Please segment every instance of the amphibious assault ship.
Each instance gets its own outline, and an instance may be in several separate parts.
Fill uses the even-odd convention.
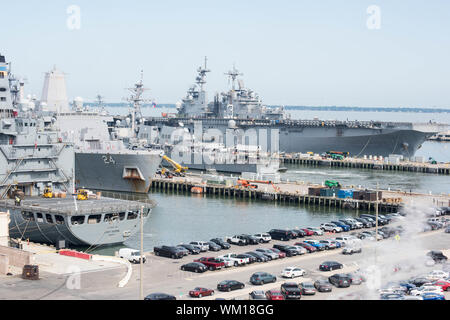
[[[138,231],[142,211],[142,219],[146,222],[154,204],[105,198],[100,196],[86,200],[71,196],[75,192],[74,180],[76,151],[73,144],[62,139],[57,127],[51,122],[47,125],[30,110],[24,110],[25,106],[19,107],[20,82],[14,78],[4,57],[0,55],[0,211],[10,213],[9,233],[11,238],[55,244],[62,240],[68,245],[100,245],[121,243]],[[24,99],[20,102],[24,105]]]
[[[306,152],[323,153],[331,150],[349,152],[351,156],[359,156],[368,155],[387,156],[391,154],[401,154],[407,157],[412,157],[426,139],[435,133],[437,129],[430,125],[401,122],[298,120],[292,120],[282,107],[272,108],[265,106],[257,93],[245,87],[241,78],[242,74],[234,67],[226,74],[231,82],[231,89],[227,92],[215,95],[213,101],[208,103],[205,87],[206,81],[206,74],[211,71],[207,68],[205,59],[205,65],[197,69],[196,82],[188,91],[186,96],[177,104],[178,114],[174,117],[150,117],[145,119],[139,130],[140,136],[144,138],[148,135],[159,136],[162,144],[182,142],[176,136],[176,130],[181,128],[191,134],[196,134],[200,137],[209,131],[214,130],[215,142],[223,143],[229,146],[235,143],[258,145],[271,152],[282,152],[291,153]]]

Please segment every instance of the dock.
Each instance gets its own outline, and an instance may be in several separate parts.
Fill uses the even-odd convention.
[[[435,174],[446,175],[450,175],[450,163],[444,163],[432,164],[424,162],[403,161],[399,163],[386,163],[380,160],[357,158],[346,158],[342,160],[324,159],[316,157],[301,157],[295,154],[288,154],[280,156],[280,162],[286,164],[291,164],[320,167],[353,168],[374,170],[378,170],[400,172],[413,172]]]

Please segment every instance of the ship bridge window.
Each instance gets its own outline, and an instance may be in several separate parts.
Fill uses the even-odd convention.
[[[43,223],[44,222],[43,215],[42,213],[36,213],[36,221],[40,223]]]
[[[56,224],[64,224],[64,217],[60,215],[55,215],[55,220]]]
[[[88,219],[88,224],[93,224],[100,223],[101,221],[101,215],[90,215]]]
[[[71,217],[71,224],[74,225],[80,225],[84,223],[85,221],[85,216],[75,216]]]
[[[120,211],[119,216],[120,221],[124,220],[126,215],[126,213],[125,212],[121,212]]]
[[[32,212],[24,211],[23,210],[22,215],[23,219],[26,221],[35,221],[35,218]]]
[[[49,214],[45,214],[46,219],[47,223],[53,223],[53,220],[51,215]]]
[[[104,220],[104,222],[113,222],[118,220],[119,216],[117,213],[113,213],[115,214],[106,214]]]
[[[137,218],[138,216],[138,212],[136,211],[129,211],[128,213],[127,220],[132,220]]]

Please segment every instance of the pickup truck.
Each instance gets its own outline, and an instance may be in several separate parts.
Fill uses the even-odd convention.
[[[180,250],[182,249],[172,246],[163,246],[165,245],[162,246],[154,247],[154,252],[156,256],[160,256],[167,257],[174,259],[179,259],[183,257],[184,255],[183,251]]]
[[[199,262],[205,265],[210,271],[217,270],[221,269],[221,268],[225,267],[225,263],[213,257],[204,257],[194,260],[194,262]]]
[[[243,246],[248,244],[248,243],[247,239],[241,235],[236,235],[232,237],[225,237],[225,239],[228,243]]]
[[[249,261],[249,259],[238,258],[236,253],[229,253],[224,255],[219,256],[219,258],[233,262],[234,267],[235,266],[244,265],[248,263]]]

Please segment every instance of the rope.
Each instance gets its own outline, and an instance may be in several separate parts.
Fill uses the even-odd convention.
[[[370,136],[367,142],[363,148],[361,150],[356,156],[357,157],[361,156],[360,155],[365,149],[368,145],[371,140],[372,136]]]

